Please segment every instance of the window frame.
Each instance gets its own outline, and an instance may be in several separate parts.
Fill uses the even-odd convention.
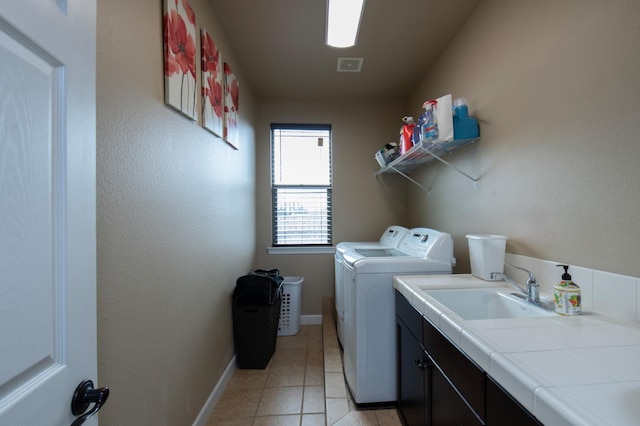
[[[333,145],[332,126],[329,124],[304,124],[282,123],[272,123],[270,127],[270,164],[271,204],[271,247],[268,248],[269,253],[275,254],[294,253],[334,253],[333,240],[333,218],[332,214],[333,194]],[[306,185],[276,184],[274,174],[275,170],[274,166],[275,156],[275,130],[315,130],[328,132],[329,168],[329,185],[324,185],[320,184]],[[327,189],[327,201],[326,210],[327,216],[326,231],[328,235],[328,242],[324,243],[298,243],[292,244],[276,242],[277,216],[277,207],[276,202],[278,189],[293,189],[291,188],[308,189],[306,190],[321,189]]]

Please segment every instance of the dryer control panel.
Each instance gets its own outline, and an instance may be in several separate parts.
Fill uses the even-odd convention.
[[[451,236],[447,233],[442,232],[427,228],[420,227],[410,229],[405,236],[398,247],[399,250],[412,256],[436,260],[447,263],[455,264],[455,259],[453,256],[453,242]]]

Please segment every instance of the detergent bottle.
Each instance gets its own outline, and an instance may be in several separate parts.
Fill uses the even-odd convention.
[[[400,130],[400,153],[401,155],[405,153],[411,149],[413,145],[413,139],[412,141],[415,125],[416,127],[413,117],[409,116],[405,116],[402,120],[404,123]]]
[[[453,105],[453,120],[454,140],[478,138],[479,134],[478,121],[468,115],[468,108],[466,98],[459,98],[454,100]]]

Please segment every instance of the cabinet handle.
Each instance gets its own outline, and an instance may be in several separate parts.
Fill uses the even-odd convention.
[[[414,361],[415,363],[421,371],[422,371],[428,368],[429,366],[429,361],[425,359],[419,360],[421,359],[415,359]]]

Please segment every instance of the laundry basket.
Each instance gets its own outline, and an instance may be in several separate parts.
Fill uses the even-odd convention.
[[[280,309],[280,315],[277,336],[288,336],[297,334],[299,330],[301,311],[301,302],[303,277],[284,277],[282,288],[282,295]]]

